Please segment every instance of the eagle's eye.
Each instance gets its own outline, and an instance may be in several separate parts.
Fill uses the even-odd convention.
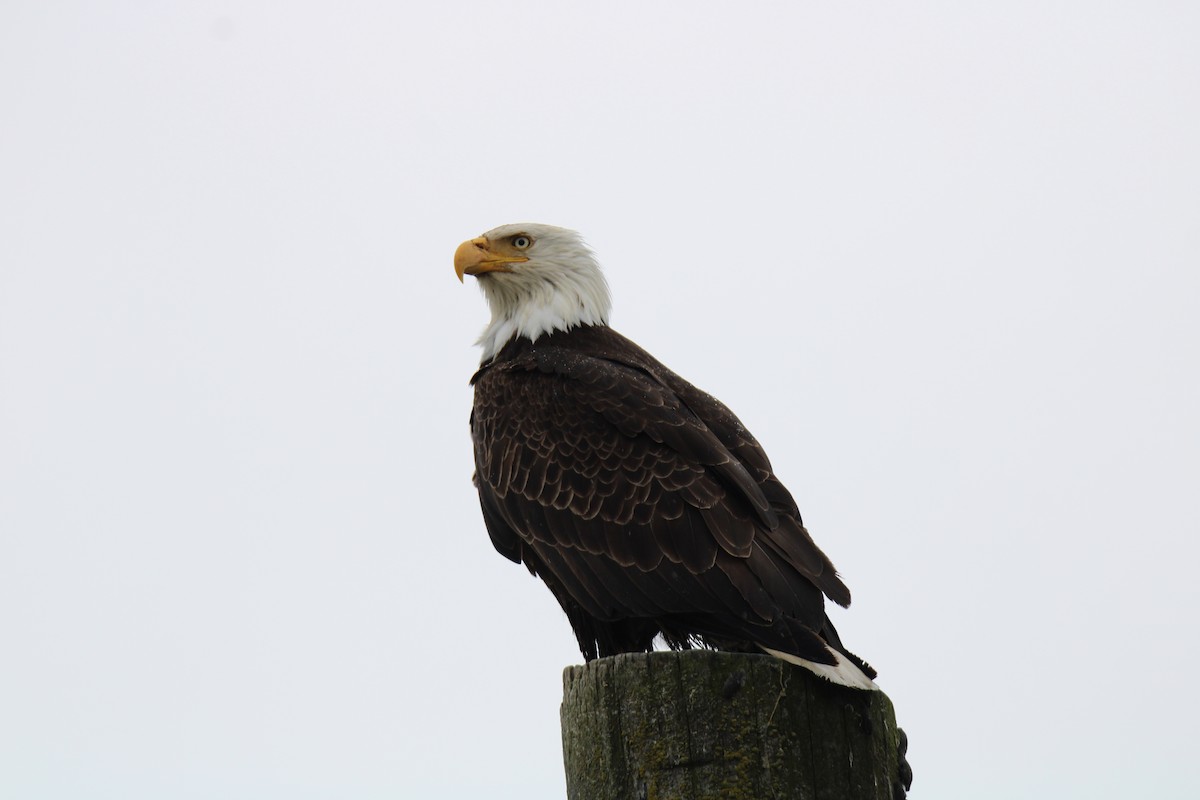
[[[515,236],[512,240],[513,247],[519,250],[524,250],[529,248],[533,242],[529,236],[523,234]]]

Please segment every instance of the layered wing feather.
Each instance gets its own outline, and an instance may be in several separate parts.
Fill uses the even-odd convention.
[[[793,498],[775,477],[763,449],[725,406],[675,375],[631,342],[606,328],[557,334],[540,343],[508,348],[477,374],[472,426],[481,503],[494,545],[509,559],[522,561],[544,578],[570,617],[586,656],[595,635],[601,656],[623,644],[606,643],[597,627],[634,619],[655,621],[635,632],[640,637],[659,629],[682,638],[734,639],[783,650],[823,663],[834,663],[820,635],[827,624],[821,594],[845,606],[851,597],[829,561],[804,529]]]

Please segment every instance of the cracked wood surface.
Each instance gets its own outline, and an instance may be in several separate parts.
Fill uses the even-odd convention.
[[[807,800],[891,800],[902,795],[898,733],[891,701],[881,692],[865,692],[838,686],[770,656],[696,650],[618,655],[564,670],[564,697],[561,713],[568,800],[677,800],[799,798]]]

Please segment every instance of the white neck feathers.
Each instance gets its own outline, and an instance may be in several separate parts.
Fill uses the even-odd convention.
[[[492,319],[477,342],[483,349],[482,360],[489,360],[514,337],[525,337],[535,342],[542,335],[583,325],[607,325],[611,304],[607,283],[593,254],[574,231],[539,225],[513,225],[497,229],[485,236],[502,235],[509,227],[527,232],[536,239],[529,253],[529,261],[514,265],[512,272],[484,275],[479,282],[492,312]]]

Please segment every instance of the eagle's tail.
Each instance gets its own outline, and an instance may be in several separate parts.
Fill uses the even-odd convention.
[[[830,681],[853,688],[865,690],[879,690],[873,679],[877,673],[869,664],[845,648],[834,626],[826,615],[818,637],[806,626],[796,624],[790,625],[797,644],[807,643],[813,657],[826,656],[819,661],[804,658],[795,654],[759,645],[766,652],[785,661],[801,666]],[[797,649],[804,653],[803,646]]]
[[[819,676],[838,684],[861,690],[878,690],[878,687],[867,673],[850,659],[831,646],[828,651],[836,663],[832,665],[813,662],[792,654],[760,645],[766,653],[809,670]]]

